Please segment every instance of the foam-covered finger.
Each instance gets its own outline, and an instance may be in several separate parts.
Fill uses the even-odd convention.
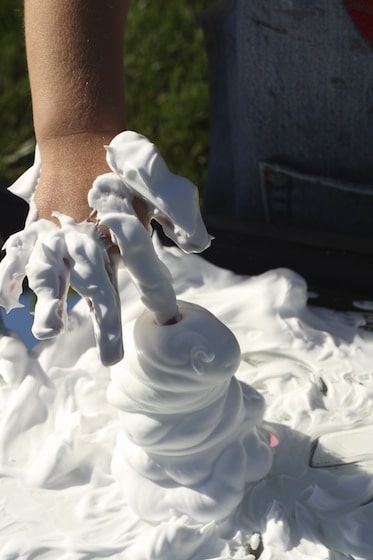
[[[210,245],[212,238],[208,233],[201,216],[199,204],[199,194],[196,185],[184,177],[176,175],[171,172],[156,146],[141,134],[127,130],[117,135],[106,148],[107,152],[107,161],[110,167],[120,178],[132,194],[139,197],[146,202],[150,212],[149,218],[153,218],[159,222],[163,228],[166,235],[176,243],[184,252],[200,252],[204,250]]]
[[[83,297],[88,299],[91,305],[93,321],[96,339],[101,361],[105,365],[110,365],[122,359],[123,353],[120,302],[115,277],[105,246],[105,242],[101,241],[93,224],[79,224],[81,235],[77,235],[76,229],[65,234],[70,263],[70,278],[72,287]]]
[[[22,304],[19,303],[19,299],[22,292],[22,287],[25,276],[25,261],[26,263],[29,257],[22,259],[20,255],[15,253],[15,254],[7,253],[0,264],[0,305],[5,308],[7,312],[16,307],[22,307]]]
[[[98,215],[108,212],[125,212],[128,207],[128,199],[132,198],[132,194],[126,187],[122,180],[118,176],[113,173],[107,173],[97,177],[93,183],[92,187],[88,193],[88,202],[90,207],[97,211]]]
[[[172,278],[167,268],[160,260],[155,252],[153,244],[146,230],[136,217],[130,214],[124,217],[120,214],[108,214],[100,221],[109,228],[121,253],[123,260],[134,283],[140,292],[143,303],[149,310],[153,312],[158,323],[163,324],[179,316],[176,301],[176,296],[172,284]]]
[[[8,311],[13,308],[22,306],[19,302],[20,295],[22,294],[22,287],[26,272],[26,267],[29,260],[37,239],[43,232],[55,226],[53,224],[47,225],[43,219],[42,221],[32,224],[26,229],[16,233],[9,237],[3,247],[7,252],[0,264],[0,304]]]
[[[67,252],[63,234],[59,228],[55,228],[48,236],[37,240],[26,270],[30,287],[37,296],[37,300],[34,311],[34,320],[32,331],[36,338],[43,339],[54,337],[65,329],[67,318],[67,293],[69,285],[69,268],[67,258]]]
[[[95,210],[99,221],[104,216],[111,213],[122,213],[126,216],[128,214],[134,214],[146,228],[149,228],[150,219],[152,214],[152,207],[148,204],[144,198],[136,196],[115,173],[107,173],[97,177],[93,184],[91,189],[88,194],[88,198],[89,206]]]
[[[114,364],[121,360],[124,354],[123,347],[121,322],[120,313],[120,305],[119,298],[113,297],[111,303],[106,291],[101,289],[97,291],[95,295],[89,298],[91,306],[95,336],[101,362],[107,366]]]

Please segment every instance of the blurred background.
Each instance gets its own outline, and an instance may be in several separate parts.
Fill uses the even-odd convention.
[[[209,123],[207,61],[204,46],[203,32],[198,22],[198,14],[211,3],[207,0],[174,0],[168,9],[160,9],[160,3],[147,0],[132,1],[125,37],[128,128],[144,134],[156,143],[172,171],[187,177],[199,186],[203,185],[206,176],[209,136]],[[31,104],[24,43],[22,0],[1,0],[0,8],[0,236],[4,239],[23,225],[27,205],[20,205],[17,199],[6,192],[6,188],[32,163],[35,145],[33,129]]]
[[[302,0],[267,3],[259,0],[174,0],[167,8],[149,0],[133,0],[125,35],[126,99],[129,128],[144,134],[156,143],[172,171],[190,178],[203,192],[203,213],[206,224],[215,241],[204,257],[221,266],[243,274],[259,274],[270,269],[287,266],[305,277],[312,290],[319,295],[318,303],[349,308],[354,299],[373,301],[373,196],[371,147],[373,136],[373,13],[365,5],[348,0]],[[9,234],[22,228],[27,207],[5,190],[32,162],[35,145],[23,34],[23,0],[1,0],[0,10],[0,236],[4,241]],[[370,20],[369,31],[359,25]]]

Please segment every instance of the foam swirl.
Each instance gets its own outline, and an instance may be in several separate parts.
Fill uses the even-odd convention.
[[[112,380],[108,390],[108,400],[121,411],[123,431],[118,440],[112,464],[114,475],[122,482],[130,507],[144,519],[156,521],[168,518],[171,513],[186,514],[198,522],[226,518],[240,502],[247,482],[260,479],[267,474],[271,464],[271,452],[256,428],[262,419],[264,405],[262,397],[253,389],[239,382],[234,375],[240,362],[240,348],[232,332],[209,312],[198,306],[183,302],[178,302],[182,317],[181,321],[173,325],[158,326],[147,311],[133,325],[132,335],[126,337],[130,344],[124,362],[112,368]]]

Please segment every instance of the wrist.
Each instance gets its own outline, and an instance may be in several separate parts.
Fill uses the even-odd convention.
[[[87,194],[97,176],[109,172],[110,169],[106,161],[106,152],[104,146],[109,143],[118,131],[99,131],[91,132],[83,131],[78,133],[46,137],[38,139],[41,161],[41,169],[39,181],[35,192],[34,199],[39,218],[51,219],[52,211],[58,211],[72,217],[78,222],[88,218],[91,210],[88,205]]]
[[[67,162],[76,162],[78,154],[82,158],[90,157],[92,153],[105,159],[105,145],[108,145],[114,137],[125,129],[89,130],[84,129],[65,132],[67,131],[62,127],[56,132],[51,131],[36,134],[36,138],[40,153],[43,169],[50,164],[55,164],[63,160]]]

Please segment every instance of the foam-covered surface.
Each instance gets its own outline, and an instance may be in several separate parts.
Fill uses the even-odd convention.
[[[85,304],[79,304],[69,315],[69,330],[53,341],[40,342],[29,355],[21,342],[5,336],[0,340],[0,406],[1,412],[0,435],[0,559],[83,560],[105,558],[112,560],[153,560],[162,559],[193,560],[242,558],[268,560],[331,560],[370,559],[373,548],[373,488],[372,484],[373,452],[371,421],[373,404],[372,335],[361,328],[363,321],[358,313],[341,313],[307,306],[307,287],[301,277],[286,269],[275,270],[253,278],[240,277],[212,266],[196,256],[182,254],[179,250],[158,248],[159,254],[173,275],[178,298],[201,305],[211,311],[233,331],[241,346],[241,359],[237,376],[259,392],[266,401],[264,424],[279,442],[274,449],[274,461],[269,475],[249,486],[229,523],[197,522],[184,515],[159,522],[140,521],[128,507],[123,489],[111,473],[111,462],[121,424],[120,412],[107,401],[106,392],[110,382],[110,371],[98,361],[92,327]],[[120,278],[123,325],[129,325],[144,309],[126,271],[121,271]]]

